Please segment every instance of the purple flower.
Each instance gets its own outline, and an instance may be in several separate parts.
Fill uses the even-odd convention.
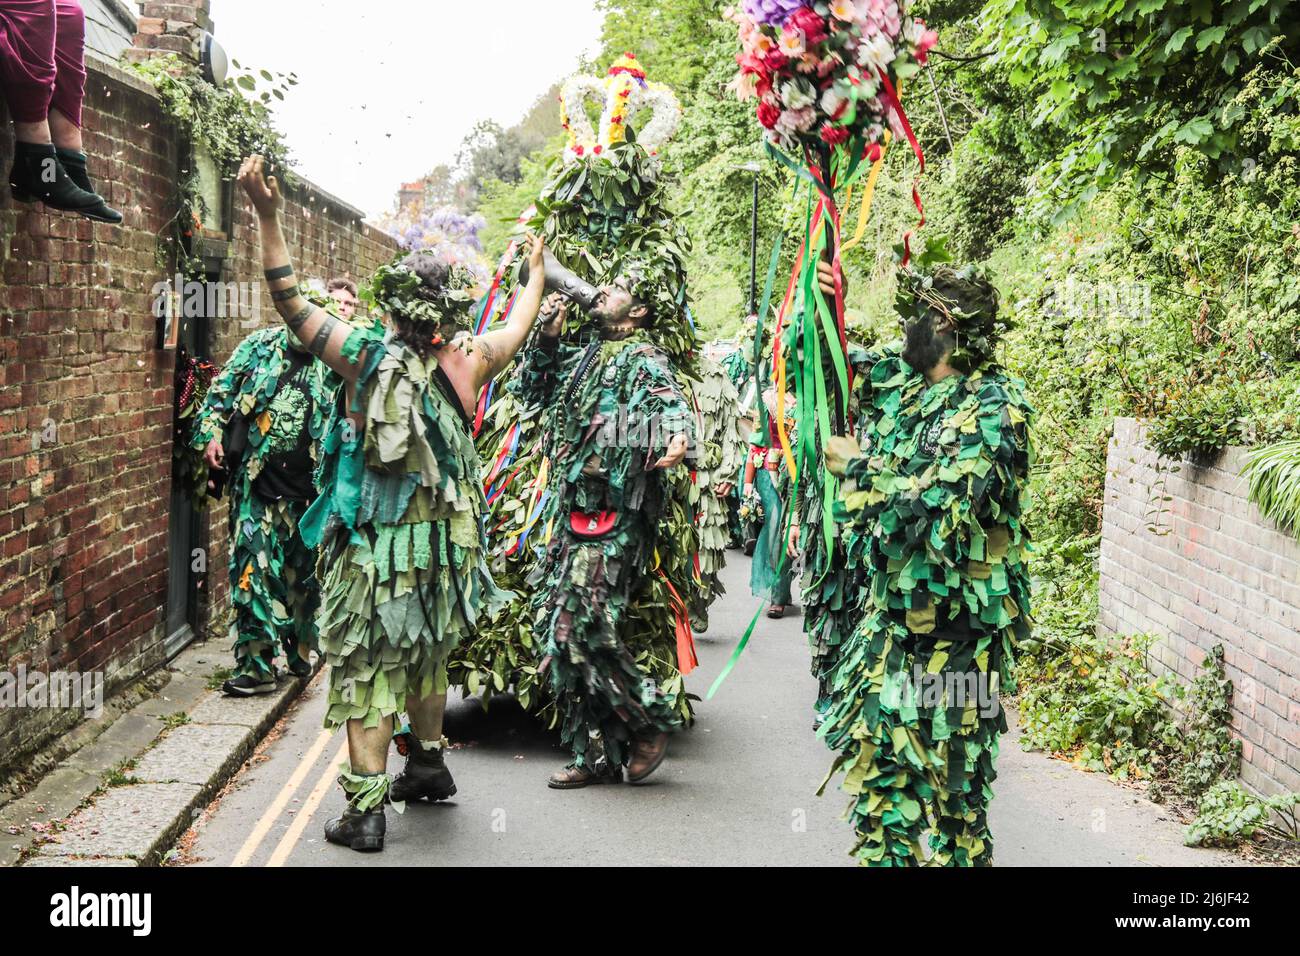
[[[811,6],[810,0],[744,0],[743,5],[744,12],[755,22],[780,27],[793,12],[801,8]]]

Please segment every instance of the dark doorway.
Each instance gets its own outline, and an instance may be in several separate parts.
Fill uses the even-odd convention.
[[[200,588],[208,572],[208,555],[199,553],[201,538],[200,513],[174,479],[171,490],[168,542],[169,564],[165,651],[169,659],[191,642],[197,634]],[[184,309],[180,309],[177,357],[179,362],[185,354],[205,360],[209,354],[208,338],[209,318],[206,314],[184,318]],[[219,281],[219,276],[207,275],[206,282]],[[175,476],[176,462],[173,458],[173,480]]]

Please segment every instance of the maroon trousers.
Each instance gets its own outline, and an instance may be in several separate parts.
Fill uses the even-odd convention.
[[[46,120],[52,106],[80,128],[86,76],[83,57],[85,28],[83,11],[78,0],[0,0],[0,88],[14,121],[34,124]]]

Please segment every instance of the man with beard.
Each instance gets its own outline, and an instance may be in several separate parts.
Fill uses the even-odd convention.
[[[629,782],[641,782],[659,766],[666,753],[667,735],[682,724],[679,694],[666,693],[628,647],[628,629],[634,625],[630,607],[641,598],[648,583],[666,499],[666,473],[687,455],[690,408],[674,378],[667,356],[649,339],[656,278],[652,268],[630,267],[615,283],[602,287],[590,312],[599,324],[599,337],[584,348],[559,343],[568,308],[556,295],[549,299],[535,346],[521,370],[517,386],[525,402],[548,408],[544,443],[552,464],[549,519],[553,534],[546,555],[529,580],[536,586],[534,634],[559,705],[562,741],[573,751],[573,763],[551,775],[547,785],[559,790],[620,781],[626,764]]]
[[[480,464],[470,432],[470,412],[483,385],[508,364],[530,331],[539,310],[545,276],[540,241],[531,242],[531,276],[506,327],[471,335],[474,274],[426,252],[413,252],[378,270],[372,283],[375,300],[392,328],[352,327],[307,301],[297,285],[278,215],[283,203],[275,177],[264,177],[262,157],[246,158],[237,178],[258,213],[264,270],[277,308],[290,330],[344,382],[322,441],[321,494],[302,521],[304,541],[320,547],[320,642],[331,671],[325,726],[347,726],[349,759],[338,779],[348,799],[346,812],[325,824],[326,840],[360,851],[382,851],[386,832],[384,804],[390,798],[399,811],[405,801],[446,799],[457,791],[444,760],[443,718],[447,686],[446,661],[455,646],[511,596],[496,587],[486,565]],[[410,717],[409,754],[404,774],[392,782],[385,771],[395,716],[404,712]]]
[[[834,767],[848,772],[843,788],[853,796],[850,814],[858,837],[854,852],[865,865],[989,865],[993,853],[987,818],[998,740],[1007,725],[997,697],[1010,681],[1014,642],[1029,634],[1028,534],[1020,523],[1032,453],[1029,435],[1030,408],[1019,384],[995,364],[993,352],[1000,331],[996,291],[980,270],[919,267],[900,271],[897,304],[906,338],[901,352],[890,350],[871,366],[863,400],[868,420],[865,455],[853,438],[838,436],[826,443],[827,466],[846,479],[841,490],[842,512],[862,554],[866,577],[858,624],[843,646],[829,678],[830,710],[821,735],[840,753]],[[930,833],[928,856],[920,841]]]

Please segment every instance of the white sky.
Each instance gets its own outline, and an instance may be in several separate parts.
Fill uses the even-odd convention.
[[[592,0],[423,0],[211,0],[214,34],[230,56],[246,68],[297,73],[298,83],[274,109],[301,175],[372,216],[391,208],[399,183],[414,180],[439,163],[452,161],[462,137],[480,120],[493,119],[507,126],[519,120],[540,93],[575,70],[580,56],[596,52],[601,19]]]

